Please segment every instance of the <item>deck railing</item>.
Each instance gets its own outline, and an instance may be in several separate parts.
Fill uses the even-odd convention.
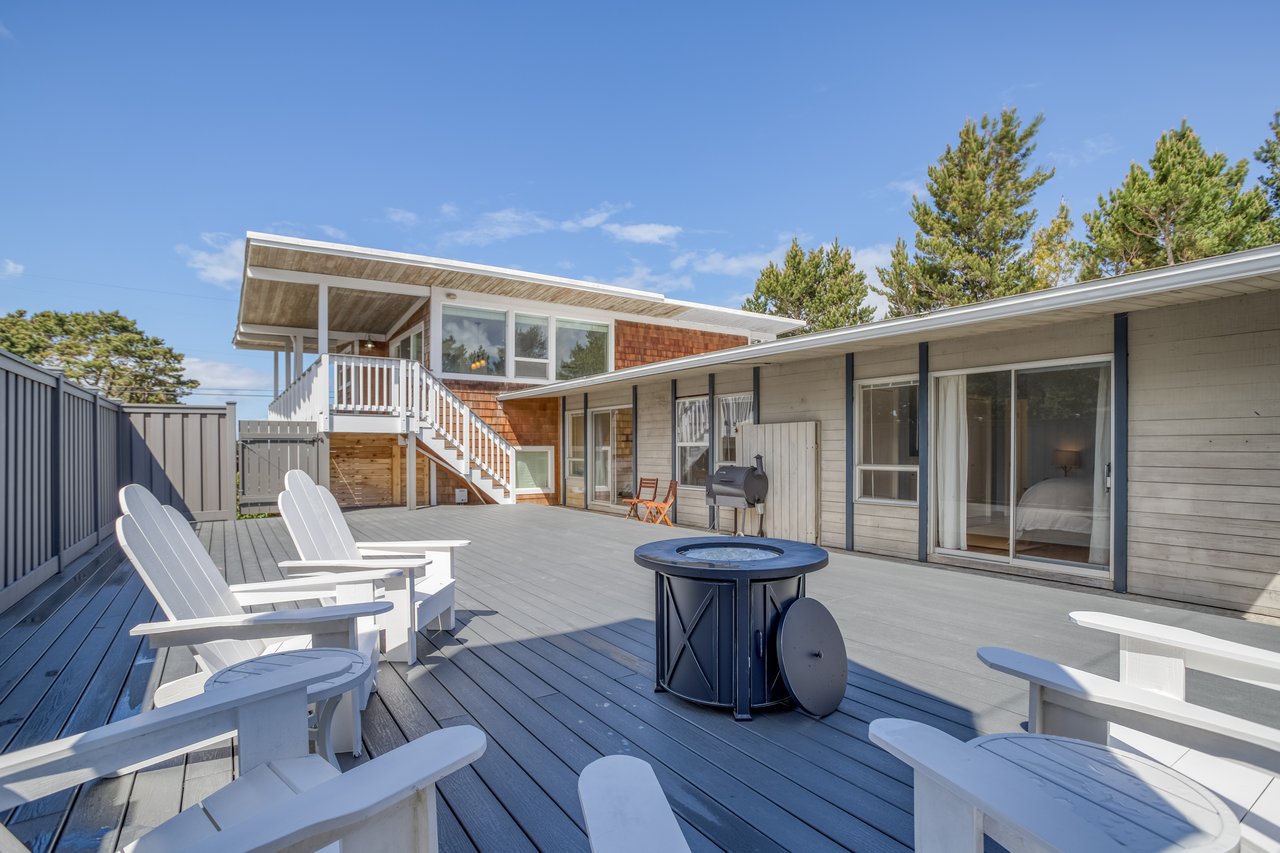
[[[268,406],[270,420],[315,421],[321,430],[329,430],[328,414],[380,415],[409,418],[415,422],[412,427],[442,441],[462,458],[455,460],[443,454],[446,462],[465,475],[478,468],[499,486],[514,494],[515,448],[422,365],[414,360],[350,355],[330,354],[322,356]]]

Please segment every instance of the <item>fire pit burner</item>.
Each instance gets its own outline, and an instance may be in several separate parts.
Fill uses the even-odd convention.
[[[823,548],[801,542],[762,538],[701,537],[654,542],[635,549],[636,563],[655,572],[656,688],[702,704],[733,708],[737,720],[750,720],[751,710],[776,704],[792,696],[783,678],[778,647],[778,630],[788,606],[805,596],[805,575],[827,566],[828,554]],[[843,645],[828,655],[843,668],[845,659]]]

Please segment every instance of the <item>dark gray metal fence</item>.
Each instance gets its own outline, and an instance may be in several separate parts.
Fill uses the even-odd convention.
[[[328,464],[323,441],[313,422],[246,420],[239,423],[239,510],[243,515],[276,511],[278,493],[284,489],[283,480],[286,472],[295,468],[303,470],[318,482],[325,483],[323,467]]]
[[[118,512],[117,491],[124,484],[138,481],[197,520],[234,518],[234,404],[217,407],[123,405],[65,380],[62,376],[0,350],[0,611],[112,534]]]

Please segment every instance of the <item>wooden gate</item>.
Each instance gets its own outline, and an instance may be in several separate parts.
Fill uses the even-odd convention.
[[[818,421],[773,424],[744,424],[740,426],[737,450],[738,464],[751,465],[757,453],[762,457],[764,470],[769,479],[769,488],[764,511],[764,536],[818,544],[819,533],[819,508]],[[755,532],[760,517],[754,512],[748,512],[747,532]]]
[[[327,471],[321,471],[327,464],[327,455],[324,451],[323,438],[319,435],[313,422],[267,420],[246,420],[239,423],[239,512],[243,515],[277,511],[277,496],[284,488],[284,474],[292,469],[301,469],[322,485],[327,481]]]

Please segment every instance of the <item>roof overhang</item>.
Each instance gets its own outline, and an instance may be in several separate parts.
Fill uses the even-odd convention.
[[[330,338],[380,339],[393,331],[395,323],[436,289],[482,293],[493,296],[549,302],[673,322],[690,322],[744,334],[779,335],[802,326],[799,320],[672,299],[655,292],[446,259],[252,232],[246,235],[243,281],[234,346],[246,349],[279,349],[292,333],[314,338],[317,324],[319,284],[328,286]],[[270,329],[292,329],[291,334]]]
[[[729,366],[757,366],[1028,327],[1280,289],[1280,244],[1143,272],[1063,286],[912,316],[892,319],[644,365],[597,376],[533,387],[499,395],[500,400],[563,396],[583,390],[630,384],[656,377],[677,378],[705,373],[714,368]]]

